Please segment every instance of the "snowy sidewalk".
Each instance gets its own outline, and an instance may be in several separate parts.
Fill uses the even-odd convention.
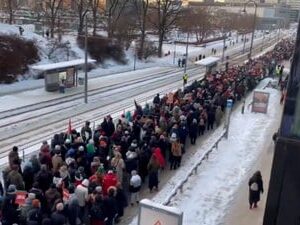
[[[260,157],[257,161],[252,167],[242,183],[238,192],[235,197],[229,210],[229,212],[226,216],[224,220],[224,225],[231,225],[235,224],[242,225],[263,225],[263,220],[266,202],[269,184],[271,170],[274,150],[274,144],[271,138],[266,139],[267,145]],[[261,200],[258,205],[258,208],[249,211],[248,196],[248,180],[256,170],[260,170],[262,174],[264,183],[264,192],[261,196]],[[278,127],[280,123],[278,119]]]
[[[243,186],[243,180],[247,180],[253,171],[257,170],[256,163],[265,153],[266,148],[272,139],[272,135],[277,129],[281,114],[277,110],[282,108],[279,103],[280,93],[278,90],[268,88],[264,90],[270,93],[270,100],[267,114],[252,113],[246,109],[245,115],[241,114],[240,107],[232,114],[228,140],[224,140],[220,142],[218,150],[213,152],[208,161],[199,168],[199,173],[190,178],[189,182],[184,188],[183,194],[175,197],[172,202],[172,206],[178,207],[184,211],[184,225],[212,225],[223,224],[224,216],[229,213],[237,213],[228,210],[233,200],[241,188],[248,188]],[[250,102],[252,95],[247,98],[246,105]],[[248,208],[248,200],[244,204],[246,211]],[[235,224],[242,225],[241,223],[236,221],[228,224]],[[248,195],[247,192],[243,197],[247,199]],[[268,82],[265,79],[262,83]]]
[[[175,196],[171,201],[170,206],[174,206],[180,208],[184,213],[183,225],[215,225],[224,224],[225,216],[234,213],[230,207],[238,194],[242,190],[247,192],[247,186],[244,188],[244,181],[248,179],[252,172],[261,168],[256,166],[258,159],[264,159],[262,156],[266,153],[265,149],[269,144],[272,138],[272,134],[277,130],[281,115],[277,110],[282,108],[279,103],[280,95],[280,91],[273,89],[267,88],[264,90],[270,93],[269,105],[267,114],[251,113],[250,109],[246,109],[245,114],[241,114],[241,106],[237,107],[232,114],[228,140],[223,139],[219,144],[218,149],[213,151],[208,160],[201,164],[198,169],[198,173],[191,176],[188,181],[183,187],[183,193]],[[160,203],[164,202],[168,197],[174,188],[205,152],[209,150],[211,146],[222,133],[222,128],[217,128],[210,137],[199,146],[195,154],[186,162],[182,166],[170,179],[164,187],[151,200]],[[248,202],[247,200],[248,194],[243,194],[245,210],[242,208],[241,211],[248,212]],[[270,79],[266,79],[259,84],[258,89],[262,89],[268,83]],[[246,106],[252,101],[252,93],[246,98]],[[130,225],[136,225],[137,220],[135,218]],[[267,184],[267,176],[262,168],[262,170]],[[232,224],[240,224],[236,219]],[[244,207],[239,205],[238,207]]]

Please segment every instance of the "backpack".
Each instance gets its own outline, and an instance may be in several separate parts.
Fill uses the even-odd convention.
[[[258,185],[256,182],[253,182],[250,186],[250,190],[254,191],[258,191],[259,190]]]

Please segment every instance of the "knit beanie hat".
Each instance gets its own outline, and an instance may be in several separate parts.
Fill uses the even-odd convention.
[[[39,208],[40,206],[40,201],[37,199],[33,199],[32,203],[32,207],[35,208]]]

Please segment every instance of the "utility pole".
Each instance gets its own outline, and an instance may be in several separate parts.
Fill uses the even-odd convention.
[[[187,38],[186,48],[186,52],[185,56],[186,54],[185,60],[186,58],[184,68],[184,73],[186,73],[187,66],[188,56],[188,52],[189,38],[189,33],[188,31]]]
[[[224,60],[225,53],[226,39],[226,34],[223,33],[223,45],[222,58],[222,63]]]
[[[85,20],[85,75],[84,92],[84,103],[88,104],[88,76],[87,72],[88,68],[88,61],[87,44],[88,44],[87,37],[87,31],[88,33],[87,24],[88,26],[87,19],[87,15],[86,13]]]
[[[249,0],[249,1],[245,3],[243,12],[246,13],[246,8],[247,4],[252,3],[254,4],[255,9],[254,14],[253,25],[252,34],[250,46],[250,49],[248,57],[250,59],[252,55],[253,44],[255,31],[256,26],[256,22],[257,8],[257,3],[253,0]]]

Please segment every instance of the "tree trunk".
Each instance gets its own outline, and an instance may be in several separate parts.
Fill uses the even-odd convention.
[[[13,4],[11,0],[9,0],[8,3],[9,18],[9,24],[12,24],[13,20],[13,11],[12,4]]]
[[[9,24],[12,24],[13,22],[13,13],[14,12],[10,11],[9,16]]]
[[[162,56],[162,48],[163,44],[164,32],[160,30],[159,33],[159,38],[158,53],[158,57],[161,58]]]
[[[113,34],[112,29],[112,18],[110,17],[112,17],[109,13],[108,18],[107,30],[108,38],[112,38],[112,32]]]
[[[145,36],[145,30],[142,30],[141,33],[140,48],[139,47],[138,57],[141,61],[142,57],[143,59],[144,51],[145,38],[146,34]]]
[[[93,15],[93,36],[96,36],[97,24],[97,14],[94,10]]]
[[[50,37],[53,38],[54,38],[54,34],[55,22],[55,18],[53,15],[51,19],[50,30]]]
[[[83,33],[83,29],[84,17],[79,17],[78,33],[78,34],[82,34]]]

